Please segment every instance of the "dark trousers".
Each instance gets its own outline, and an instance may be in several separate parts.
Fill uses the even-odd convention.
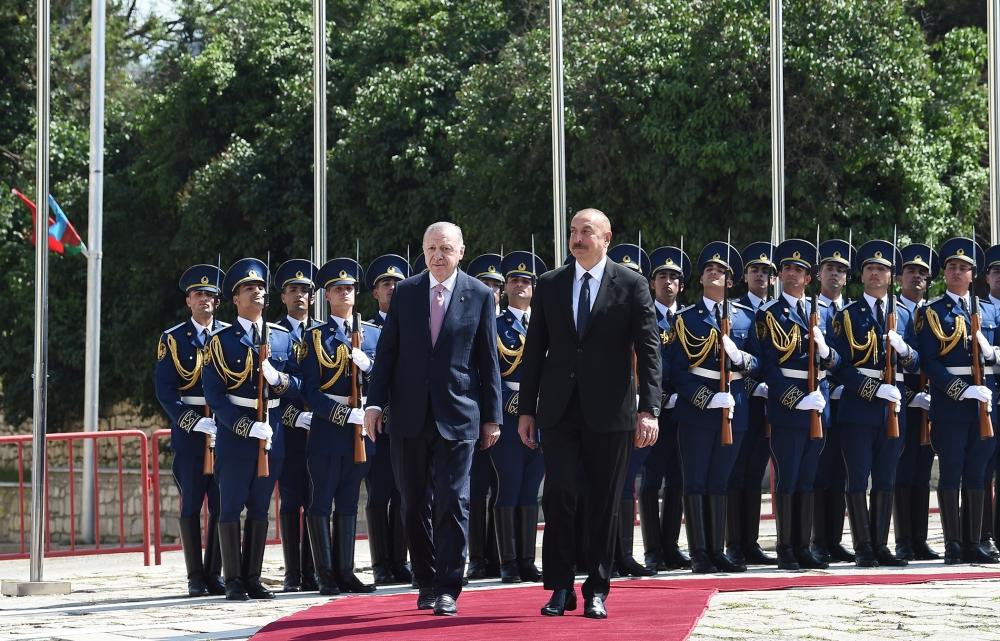
[[[537,506],[538,500],[538,492],[544,473],[543,457],[540,449],[531,450],[522,443],[516,429],[518,417],[505,412],[503,429],[499,440],[489,451],[498,480],[498,492],[496,500],[496,507]]]
[[[432,588],[436,595],[447,594],[457,599],[462,589],[462,578],[466,556],[469,509],[470,473],[476,441],[456,441],[444,439],[439,433],[429,409],[422,432],[416,437],[394,435],[391,444],[391,455],[396,484],[400,491],[402,516],[409,541],[413,578],[421,589]],[[432,523],[427,522],[426,513],[429,496],[432,502]]]
[[[902,487],[929,487],[934,456],[934,449],[929,445],[920,445],[920,427],[922,415],[922,410],[910,408],[907,411],[907,428],[904,440],[904,446],[897,467],[895,485]]]
[[[679,448],[683,479],[683,495],[708,495],[725,496],[728,491],[729,481],[733,466],[737,458],[745,432],[733,432],[733,444],[722,446],[720,438],[720,425],[707,422],[695,424],[680,423],[678,430]]]
[[[633,448],[634,432],[596,432],[585,430],[578,394],[573,394],[566,416],[557,425],[544,431],[543,440],[545,475],[543,506],[546,521],[543,545],[544,588],[549,590],[572,589],[577,534],[576,511],[580,493],[580,473],[586,478],[589,491],[585,498],[589,544],[586,553],[589,575],[582,588],[583,596],[606,598],[610,591],[610,570],[615,554],[621,497],[627,470],[629,453]]]
[[[285,463],[278,484],[280,499],[280,514],[298,514],[301,508],[307,508],[310,502],[310,487],[309,476],[306,463],[307,457],[307,431],[300,428],[280,427],[284,430],[285,456]]]
[[[819,458],[814,486],[817,491],[836,490],[845,491],[847,480],[847,473],[841,441],[844,429],[843,424],[836,419],[838,400],[830,400],[830,410],[831,422],[826,426],[826,444]]]
[[[905,432],[897,438],[889,439],[885,425],[874,426],[845,423],[839,426],[842,455],[847,472],[847,493],[865,492],[869,486],[869,476],[871,480],[871,490],[877,492],[893,491],[896,474],[896,468],[903,446]],[[901,432],[905,431],[905,423],[900,421]]]
[[[229,458],[216,455],[215,474],[219,485],[220,505],[220,523],[239,522],[241,513],[245,507],[247,520],[258,521],[267,521],[270,505],[274,491],[276,481],[281,475],[284,459],[269,456],[269,477],[257,477],[257,459]]]
[[[762,414],[758,416],[751,416],[747,430],[744,434],[729,480],[729,492],[738,491],[748,488],[756,489],[760,487],[770,458],[769,442],[765,432],[766,426],[766,420]],[[752,399],[748,411],[753,412],[757,411],[754,401],[763,399]]]
[[[636,496],[635,483],[638,473],[643,467],[651,452],[652,447],[640,448],[633,447],[628,456],[628,461],[625,481],[623,485],[622,500],[635,500]]]
[[[661,415],[659,423],[660,431],[657,442],[650,448],[650,452],[644,463],[643,472],[640,488],[640,493],[654,492],[658,493],[663,484],[667,487],[680,488],[682,481],[678,449],[677,434],[677,424],[672,418],[671,410],[666,410]]]
[[[770,442],[775,469],[776,493],[780,495],[787,495],[812,492],[820,455],[824,447],[825,439],[811,440],[808,427],[789,426],[778,424],[772,424],[772,432]]]
[[[330,517],[335,504],[337,514],[357,515],[360,486],[370,467],[370,462],[360,464],[354,463],[353,454],[321,454],[313,452],[308,456],[307,464],[310,481],[310,491],[311,499],[307,511],[310,516]]]
[[[207,475],[203,473],[204,456],[187,456],[175,455],[172,465],[172,474],[181,498],[180,518],[187,518],[199,517],[204,500],[207,495],[209,515],[217,516],[220,508],[220,498],[217,480],[214,474]]]
[[[939,458],[939,490],[954,491],[961,489],[982,490],[985,485],[988,462],[994,454],[996,437],[982,441],[979,436],[979,425],[977,420],[958,423],[947,423],[936,419],[931,430],[932,445]]]

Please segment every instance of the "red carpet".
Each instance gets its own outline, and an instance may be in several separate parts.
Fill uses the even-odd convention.
[[[256,641],[318,641],[350,636],[361,639],[391,639],[401,641],[464,641],[529,638],[538,641],[591,641],[616,639],[684,641],[707,609],[711,596],[718,591],[751,591],[853,585],[895,585],[991,578],[1000,580],[1000,572],[934,573],[900,573],[790,575],[786,577],[752,577],[626,581],[615,582],[607,605],[610,619],[603,621],[588,620],[582,616],[582,606],[563,617],[542,617],[538,611],[549,595],[539,586],[499,589],[466,590],[459,600],[459,615],[455,617],[436,617],[429,611],[416,611],[416,592],[382,596],[350,596],[312,607],[267,625],[252,638]]]

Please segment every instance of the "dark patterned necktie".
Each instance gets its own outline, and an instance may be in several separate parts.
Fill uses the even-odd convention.
[[[256,323],[252,323],[252,343],[255,345],[260,345],[261,341],[260,332]]]
[[[582,337],[586,329],[590,314],[591,300],[591,294],[589,284],[592,276],[589,272],[585,272],[582,277],[581,289],[579,295],[576,321],[578,336]]]

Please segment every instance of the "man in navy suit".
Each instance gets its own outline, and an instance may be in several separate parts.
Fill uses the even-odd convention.
[[[456,615],[456,600],[461,591],[467,541],[471,463],[477,439],[481,448],[490,448],[500,436],[501,390],[496,341],[495,301],[490,288],[457,268],[465,249],[461,229],[452,223],[438,222],[429,226],[423,236],[423,250],[429,272],[398,283],[377,347],[365,418],[366,429],[373,435],[382,431],[382,408],[392,403],[391,445],[390,450],[394,474],[401,492],[403,518],[411,549],[412,573],[418,588],[417,609],[433,609],[436,615]],[[423,516],[429,495],[433,500],[431,528]]]

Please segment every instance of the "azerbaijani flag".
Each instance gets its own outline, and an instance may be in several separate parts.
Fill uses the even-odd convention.
[[[49,216],[48,239],[48,246],[50,250],[62,255],[75,255],[80,254],[87,255],[87,248],[59,205],[51,194],[48,197],[49,208],[56,217]],[[20,199],[28,208],[31,212],[32,218],[32,224],[31,243],[35,245],[34,227],[36,212],[36,205],[26,196],[16,189],[11,188],[12,193]]]

